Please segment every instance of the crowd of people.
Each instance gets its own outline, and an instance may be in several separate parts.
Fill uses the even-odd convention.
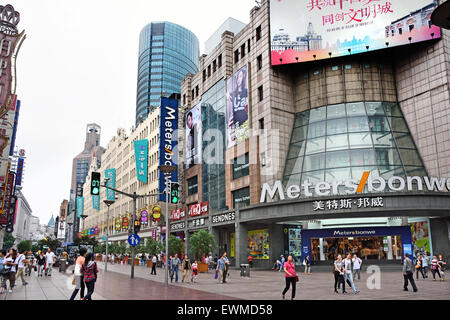
[[[12,248],[8,251],[4,250],[0,250],[0,267],[1,283],[0,294],[7,292],[12,293],[13,289],[16,285],[16,281],[20,278],[24,286],[28,285],[28,283],[25,279],[26,276],[31,276],[33,270],[37,273],[37,277],[48,276],[52,275],[53,266],[56,261],[56,256],[49,247],[46,252],[40,251],[34,253],[30,250],[23,250],[19,252],[17,249]]]

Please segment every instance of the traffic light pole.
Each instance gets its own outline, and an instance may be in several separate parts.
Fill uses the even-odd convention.
[[[166,191],[166,237],[165,235],[166,241],[165,251],[166,259],[165,286],[168,287],[168,280],[169,274],[168,265],[169,252],[168,254],[169,242],[169,234],[170,236],[169,229],[169,223],[168,202],[169,196],[171,193],[171,180],[168,178],[170,174],[166,174],[167,180],[168,181]]]
[[[136,205],[136,203],[137,199],[142,198],[154,196],[158,196],[160,194],[158,193],[154,194],[142,195],[137,195],[135,191],[133,194],[129,194],[119,190],[103,185],[102,187],[112,190],[118,193],[131,198],[133,199],[133,208],[132,223],[132,227],[133,233],[137,234],[136,233],[135,228]],[[131,274],[131,279],[134,279],[134,263],[135,247],[132,246],[132,253]]]

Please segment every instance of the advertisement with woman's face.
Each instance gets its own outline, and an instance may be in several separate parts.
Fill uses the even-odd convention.
[[[202,134],[201,111],[201,104],[196,104],[186,115],[186,131],[185,135],[186,139],[186,167],[189,168],[196,164],[201,164],[201,152]]]
[[[227,148],[234,146],[237,143],[241,142],[248,138],[248,125],[249,121],[248,108],[248,97],[247,74],[247,66],[244,66],[227,80]]]

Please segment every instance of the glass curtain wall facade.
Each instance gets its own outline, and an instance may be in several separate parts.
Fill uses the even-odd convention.
[[[221,80],[210,89],[202,95],[202,129],[203,143],[202,150],[206,151],[209,144],[216,143],[216,148],[212,152],[211,157],[217,157],[219,156],[224,157],[216,164],[209,164],[205,163],[205,157],[203,157],[202,174],[202,201],[209,201],[209,206],[212,213],[226,209],[225,169],[224,161],[225,151],[226,113],[226,91],[225,80]],[[215,137],[211,139],[205,136],[209,129],[214,131],[211,131]],[[221,150],[222,155],[216,154],[216,150]],[[216,136],[220,132],[221,137]]]
[[[192,32],[181,26],[167,22],[155,22],[147,25],[141,32],[140,37],[137,90],[136,113],[136,127],[140,121],[146,119],[151,108],[159,106],[161,96],[164,90],[166,96],[181,92],[181,82],[187,73],[198,73],[199,45],[198,39]]]
[[[364,171],[370,171],[373,177],[381,177],[387,180],[393,176],[426,176],[426,171],[399,106],[395,103],[377,102],[358,102],[354,103],[338,104],[313,109],[299,113],[296,116],[283,178],[283,184],[287,187],[291,185],[297,185],[307,180],[313,184],[324,181],[328,182],[346,180],[352,178],[359,181]]]

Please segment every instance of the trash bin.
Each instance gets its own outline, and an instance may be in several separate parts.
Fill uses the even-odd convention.
[[[241,264],[240,266],[241,270],[240,275],[242,277],[250,277],[250,265],[248,264]]]
[[[67,268],[67,260],[65,259],[61,259],[60,262],[59,268],[59,272],[65,272]]]

